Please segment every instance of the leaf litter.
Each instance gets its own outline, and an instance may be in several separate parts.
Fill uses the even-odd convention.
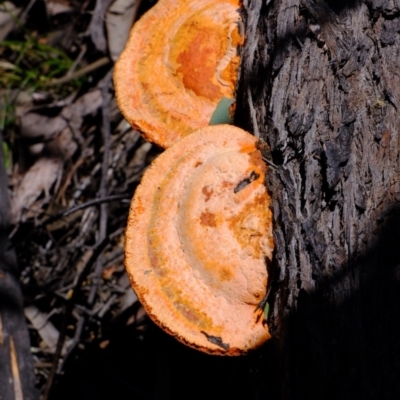
[[[148,321],[131,288],[123,266],[124,231],[131,197],[144,171],[161,150],[142,140],[139,134],[124,121],[116,105],[111,77],[113,64],[122,50],[132,24],[155,1],[137,0],[97,1],[47,0],[28,2],[28,6],[18,8],[11,2],[5,2],[0,9],[0,63],[1,83],[0,94],[1,124],[7,156],[13,227],[10,236],[17,252],[21,271],[21,283],[25,298],[25,314],[29,324],[37,384],[43,399],[62,398],[63,376],[94,347],[104,351],[114,343],[109,334],[115,326],[129,326],[138,341],[142,341]]]

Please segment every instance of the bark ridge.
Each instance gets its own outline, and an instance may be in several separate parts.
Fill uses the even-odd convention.
[[[236,122],[262,138],[266,157],[272,164],[267,184],[272,194],[276,245],[275,263],[272,268],[272,314],[269,321],[276,339],[265,351],[277,364],[273,374],[282,385],[271,383],[280,398],[361,398],[365,399],[388,398],[400,394],[400,387],[396,377],[400,372],[400,350],[398,337],[400,316],[400,257],[397,251],[400,234],[400,209],[399,118],[400,80],[397,57],[400,52],[400,1],[355,1],[339,2],[316,0],[249,1],[244,1],[243,11],[246,27],[246,41],[242,56],[244,60],[241,71]]]

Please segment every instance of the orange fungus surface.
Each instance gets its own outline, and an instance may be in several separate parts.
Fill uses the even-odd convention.
[[[253,136],[240,129],[227,125],[217,125],[204,128],[181,140],[161,154],[146,172],[132,202],[126,234],[125,264],[135,291],[151,318],[164,329],[186,344],[208,353],[224,355],[239,355],[259,346],[270,337],[267,326],[263,320],[263,311],[256,307],[266,295],[267,277],[266,261],[272,258],[273,245],[271,219],[270,199],[264,184],[266,168]]]
[[[212,114],[221,98],[234,98],[234,93],[239,63],[238,46],[243,42],[239,30],[240,17],[238,12],[239,4],[238,0],[161,0],[135,24],[125,49],[116,65],[114,79],[118,104],[125,117],[131,125],[141,131],[147,140],[152,141],[163,147],[168,147],[174,142],[200,128],[208,125]]]

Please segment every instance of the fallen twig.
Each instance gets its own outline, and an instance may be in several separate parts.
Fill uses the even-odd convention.
[[[107,196],[108,177],[110,146],[110,138],[111,134],[110,129],[109,107],[110,99],[109,88],[111,84],[112,73],[110,71],[103,80],[100,85],[103,100],[102,105],[102,119],[103,125],[102,129],[103,147],[103,152],[102,171],[99,192],[99,197],[103,197]],[[89,305],[93,304],[97,290],[99,285],[102,268],[102,260],[98,259],[96,265],[92,281],[92,285],[88,300]],[[99,234],[98,241],[103,240],[106,236],[107,232],[108,210],[107,203],[102,203],[100,206]]]
[[[76,79],[108,64],[112,62],[111,61],[108,57],[104,57],[80,69],[69,75],[64,76],[60,78],[51,80],[47,82],[46,86],[51,86],[64,84],[71,81]]]
[[[118,195],[112,195],[87,201],[87,202],[77,205],[61,212],[49,218],[41,223],[41,226],[45,226],[52,223],[61,218],[67,217],[69,215],[86,208],[96,205],[101,205],[101,204],[120,200],[129,199],[133,196],[132,195],[124,194]]]

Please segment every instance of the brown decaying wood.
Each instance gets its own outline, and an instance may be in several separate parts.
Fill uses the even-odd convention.
[[[258,306],[266,294],[267,280],[266,260],[272,259],[273,244],[268,194],[264,185],[266,167],[256,146],[258,142],[253,136],[238,128],[226,124],[204,128],[181,140],[160,155],[146,172],[132,202],[126,233],[125,254],[125,264],[136,293],[152,319],[165,330],[187,345],[211,354],[222,355],[239,355],[259,346],[269,338],[268,328],[263,320],[263,311]]]
[[[270,148],[265,155],[278,167],[270,170],[268,182],[272,194],[276,249],[274,269],[271,324],[274,341],[273,349],[266,349],[266,363],[272,364],[263,377],[270,394],[280,399],[391,399],[400,397],[400,348],[399,344],[400,298],[399,268],[400,218],[399,204],[400,198],[399,125],[400,76],[398,70],[400,7],[399,2],[377,0],[340,2],[313,0],[246,1],[243,12],[247,39],[242,56],[243,62],[239,86],[236,122],[251,131],[254,124]],[[248,87],[253,98],[248,98]]]

